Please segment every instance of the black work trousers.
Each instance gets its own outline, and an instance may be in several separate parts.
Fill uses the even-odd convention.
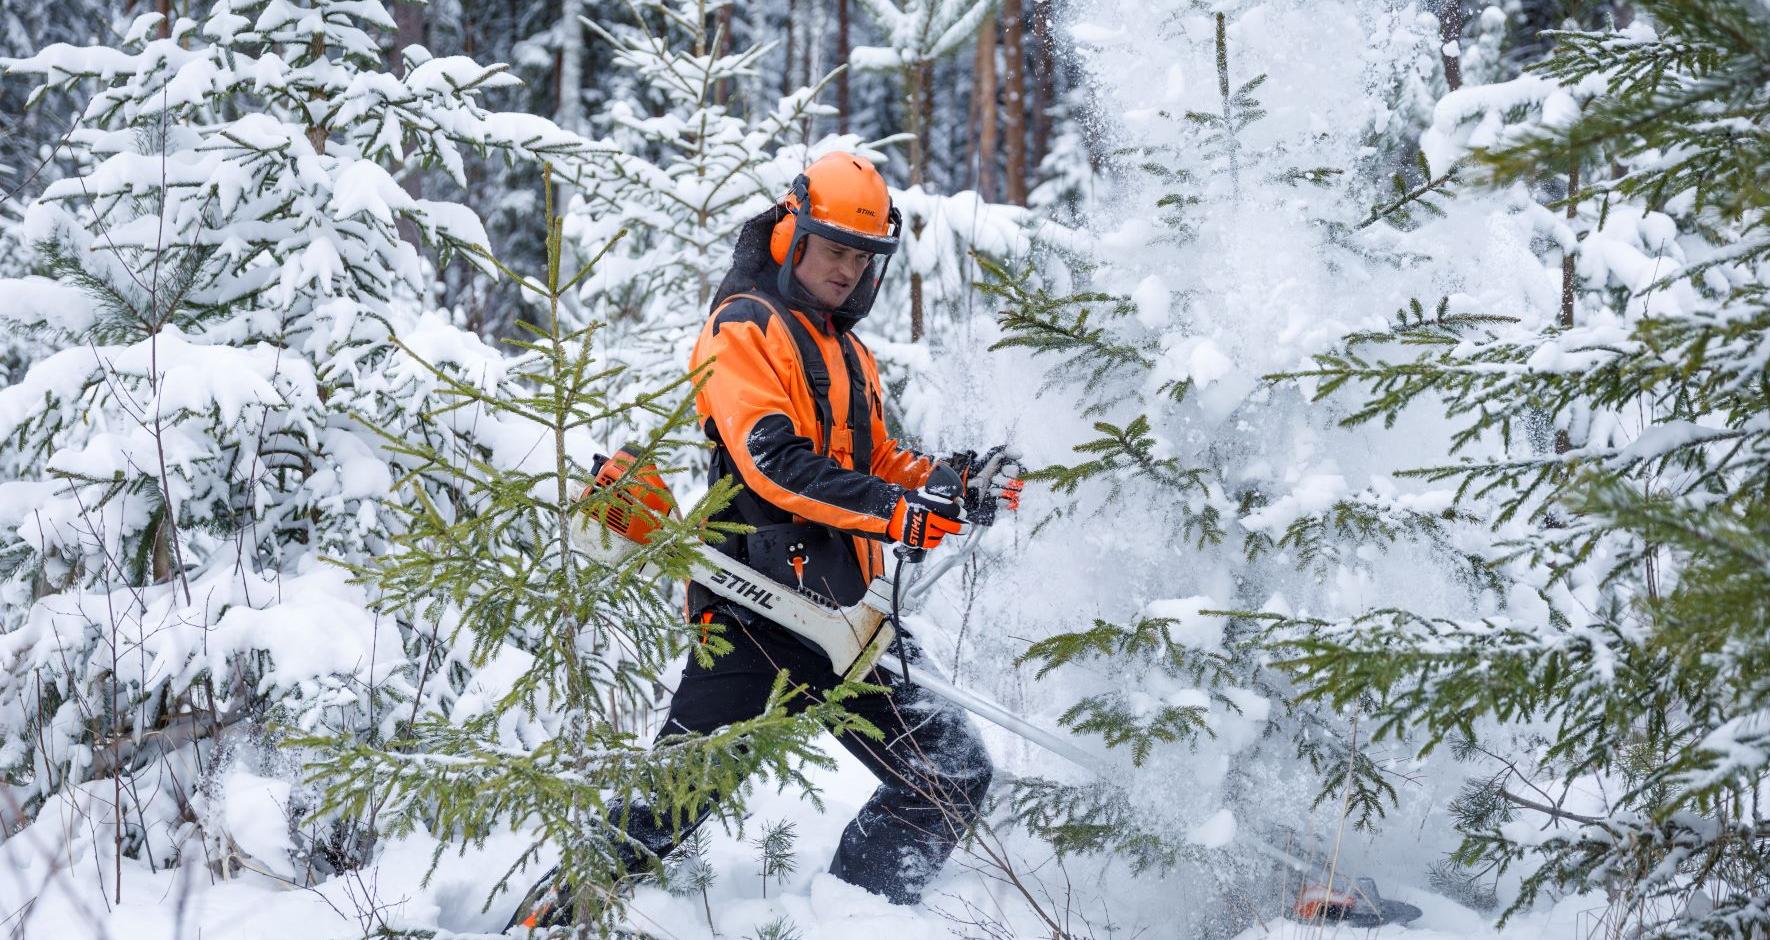
[[[911,646],[911,685],[905,688],[901,675],[877,669],[866,681],[889,687],[890,693],[859,696],[844,703],[848,710],[869,720],[885,734],[880,742],[858,734],[841,734],[837,739],[876,776],[879,786],[844,831],[830,869],[837,877],[901,904],[915,903],[978,815],[992,776],[992,766],[976,730],[962,710],[914,686],[914,670],[918,654]],[[709,731],[762,713],[777,672],[785,668],[794,682],[807,684],[815,696],[840,682],[825,656],[777,625],[764,621],[746,622],[728,611],[716,609],[715,620],[723,625],[734,649],[705,669],[691,655],[660,736]],[[655,821],[647,808],[635,806],[627,818],[627,833],[658,857],[663,857],[704,820],[704,816],[679,830]]]

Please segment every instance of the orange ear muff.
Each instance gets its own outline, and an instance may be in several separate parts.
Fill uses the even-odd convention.
[[[770,253],[776,264],[782,265],[786,263],[787,256],[796,228],[796,220],[795,213],[789,211],[773,227],[770,239]]]
[[[771,232],[770,253],[776,264],[785,266],[797,229],[796,218],[810,203],[808,175],[801,173],[795,179],[788,193],[782,199],[779,204],[785,211],[784,217],[776,223]]]

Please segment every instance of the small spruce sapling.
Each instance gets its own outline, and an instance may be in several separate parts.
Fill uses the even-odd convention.
[[[803,935],[791,919],[785,915],[781,915],[768,922],[757,926],[756,931],[753,935],[747,936],[745,940],[801,940]]]

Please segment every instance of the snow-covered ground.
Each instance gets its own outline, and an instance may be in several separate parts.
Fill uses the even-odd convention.
[[[426,884],[425,876],[437,842],[422,835],[389,842],[373,866],[311,887],[298,887],[275,872],[288,858],[244,858],[237,878],[217,878],[194,852],[191,864],[158,872],[131,858],[123,861],[121,898],[100,896],[99,881],[115,890],[114,872],[94,873],[92,855],[74,859],[45,853],[54,824],[46,817],[0,847],[0,930],[25,938],[129,938],[133,940],[227,940],[322,940],[356,938],[381,925],[473,935],[498,932],[517,900],[509,891],[481,911],[494,880],[520,852],[524,841],[508,833],[462,855],[446,852]],[[708,858],[717,874],[706,895],[674,896],[650,884],[637,889],[632,909],[631,925],[660,938],[753,936],[764,926],[786,917],[804,940],[896,940],[964,934],[954,918],[974,919],[988,913],[1008,927],[1011,936],[1038,935],[1039,921],[1010,890],[957,859],[931,888],[924,905],[899,907],[824,872],[844,826],[873,790],[873,777],[842,749],[831,747],[838,769],[814,772],[826,809],[821,813],[799,792],[760,791],[745,833],[727,832],[709,822]],[[754,848],[749,845],[762,821],[792,819],[799,824],[795,872],[764,887]],[[537,867],[512,880],[525,885],[545,868]],[[235,792],[248,805],[257,794]]]
[[[414,835],[392,842],[369,868],[306,889],[268,873],[276,862],[249,859],[236,878],[218,879],[198,860],[177,869],[153,871],[137,860],[124,860],[121,899],[100,896],[96,884],[114,885],[113,872],[94,873],[91,853],[77,859],[43,854],[49,819],[0,845],[0,930],[25,940],[112,938],[126,940],[348,940],[382,927],[439,930],[438,937],[496,934],[515,901],[507,892],[482,911],[490,885],[521,849],[522,840],[508,833],[462,855],[445,852],[428,884],[424,876],[437,843]],[[753,847],[711,823],[708,857],[717,875],[704,900],[699,893],[678,897],[652,886],[640,887],[633,900],[631,925],[659,938],[750,937],[784,918],[803,940],[910,940],[914,938],[1051,936],[1049,929],[1014,886],[961,850],[917,907],[901,907],[836,879],[824,871],[846,821],[870,793],[874,782],[865,769],[839,748],[830,748],[838,768],[814,773],[826,807],[821,814],[799,793],[758,792],[746,836],[753,837],[762,822],[788,818],[799,823],[796,872],[764,887]],[[1466,938],[1525,940],[1584,937],[1604,907],[1602,899],[1572,898],[1495,930],[1490,919],[1385,871],[1379,878],[1386,896],[1418,905],[1425,913],[1414,925],[1365,930],[1276,919],[1248,928],[1236,940],[1448,940]],[[1079,937],[1178,937],[1160,921],[1160,907],[1143,906],[1133,915],[1104,910],[1086,878],[1113,876],[1087,860],[1069,863],[1073,886],[1071,927]],[[1062,912],[1061,883],[1046,877],[1041,882],[1055,892],[1046,911]]]

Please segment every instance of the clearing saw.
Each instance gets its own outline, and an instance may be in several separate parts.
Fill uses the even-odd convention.
[[[908,676],[906,663],[889,651],[902,630],[899,616],[902,564],[872,582],[859,602],[840,608],[821,595],[779,583],[740,561],[705,544],[698,546],[691,564],[692,580],[715,595],[774,622],[825,654],[834,672],[848,680],[860,680],[878,666]],[[656,467],[639,465],[633,448],[623,448],[610,458],[598,455],[588,493],[597,488],[616,488],[612,499],[596,501],[589,510],[574,515],[572,541],[581,550],[607,564],[615,564],[648,543],[662,516],[675,513],[676,504]],[[1409,923],[1423,914],[1417,906],[1382,897],[1371,878],[1349,878],[1330,869],[1324,880],[1320,867],[1246,832],[1236,839],[1305,879],[1289,915],[1305,922],[1337,922],[1360,928]],[[1104,758],[1081,747],[1074,739],[1028,721],[988,698],[960,688],[925,667],[914,675],[917,686],[1095,774],[1113,773]],[[936,499],[958,500],[959,477],[943,464],[924,489]],[[919,563],[922,553],[899,546],[899,560]]]

